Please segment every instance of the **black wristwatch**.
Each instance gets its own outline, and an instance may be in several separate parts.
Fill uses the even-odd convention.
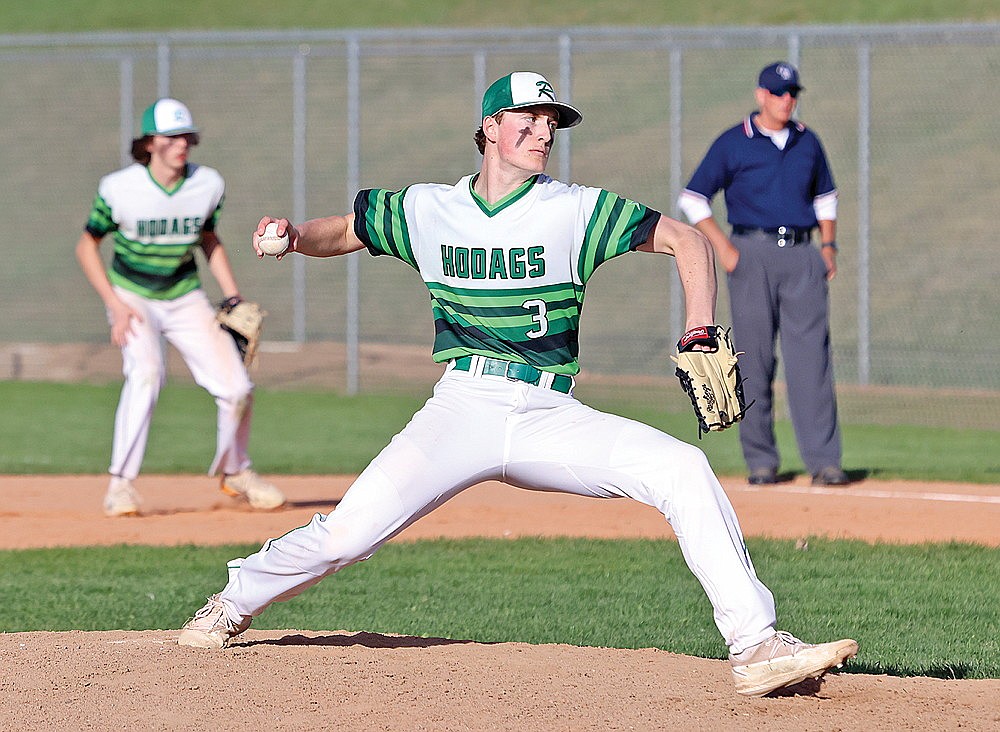
[[[831,241],[829,242],[824,242],[821,244],[821,248],[830,248],[837,252],[838,248],[836,241]]]

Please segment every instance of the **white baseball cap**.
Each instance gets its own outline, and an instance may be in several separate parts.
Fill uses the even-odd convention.
[[[580,123],[583,118],[582,113],[571,105],[558,101],[552,85],[540,74],[522,71],[509,74],[495,81],[484,94],[482,105],[483,118],[493,116],[500,111],[542,105],[555,107],[559,113],[557,128],[570,128]]]
[[[199,131],[194,125],[193,119],[188,107],[178,100],[171,98],[161,98],[146,109],[142,115],[141,126],[142,135],[156,135],[173,136],[191,133],[198,133]]]

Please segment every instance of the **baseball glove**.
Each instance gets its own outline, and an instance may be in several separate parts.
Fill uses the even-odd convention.
[[[708,325],[688,330],[677,344],[677,356],[672,358],[677,365],[676,372],[682,387],[691,399],[699,427],[699,439],[703,433],[723,430],[741,420],[749,405],[745,405],[742,383],[737,362],[739,354],[735,352],[728,330],[716,325]],[[702,346],[709,350],[695,350],[695,346]]]
[[[257,303],[242,300],[238,295],[227,299],[219,304],[217,308],[216,319],[222,328],[228,332],[233,338],[245,365],[249,366],[254,360],[261,337],[263,319],[267,314]]]

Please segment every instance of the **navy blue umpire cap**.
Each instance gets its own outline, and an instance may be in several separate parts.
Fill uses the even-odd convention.
[[[766,89],[773,94],[780,95],[790,91],[799,91],[803,89],[799,81],[799,73],[795,67],[785,62],[777,62],[764,67],[760,72],[758,80],[758,87]]]

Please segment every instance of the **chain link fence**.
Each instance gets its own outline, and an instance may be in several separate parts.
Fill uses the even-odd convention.
[[[834,352],[838,386],[928,390],[994,398],[1000,393],[1000,303],[994,221],[1000,185],[1000,24],[743,28],[585,28],[311,31],[0,36],[0,162],[7,182],[0,194],[10,224],[0,288],[0,349],[17,344],[105,343],[107,332],[102,306],[83,278],[72,253],[101,176],[129,162],[128,148],[142,110],[158,96],[172,95],[187,102],[204,134],[193,159],[220,169],[228,182],[221,232],[245,294],[266,304],[268,339],[291,344],[338,343],[345,349],[344,389],[357,391],[365,367],[358,355],[368,344],[427,349],[433,336],[423,283],[403,264],[361,254],[334,261],[294,259],[263,265],[250,255],[249,234],[262,214],[286,215],[294,220],[347,212],[358,187],[398,187],[421,181],[452,182],[479,166],[473,139],[482,92],[492,80],[512,70],[535,69],[585,113],[585,125],[558,136],[549,171],[558,178],[607,188],[677,216],[676,197],[714,137],[752,110],[757,71],[782,58],[799,65],[805,87],[797,116],[821,135],[840,191],[838,276],[831,286]],[[679,289],[669,261],[638,254],[602,266],[589,287],[580,342],[585,373],[614,376],[665,376],[682,321]],[[724,278],[720,278],[720,320],[729,321]],[[204,265],[207,290],[217,294]]]

